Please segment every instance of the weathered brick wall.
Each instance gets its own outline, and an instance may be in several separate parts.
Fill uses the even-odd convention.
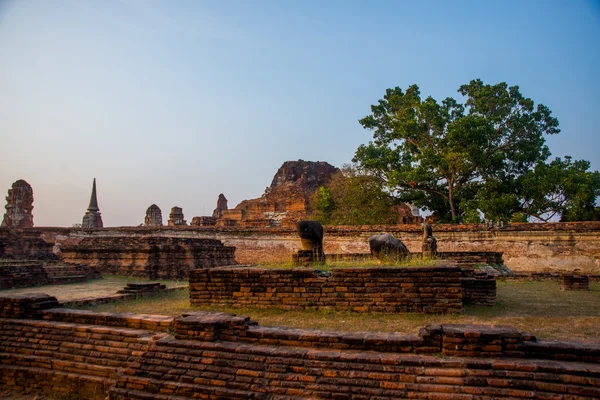
[[[0,259],[0,289],[17,288],[43,285],[48,284],[60,284],[78,282],[100,277],[99,272],[93,268],[79,265],[56,265],[46,264],[42,261],[30,260],[22,260]]]
[[[433,229],[440,252],[494,252],[502,253],[506,265],[515,272],[570,271],[578,269],[587,274],[600,274],[600,222],[581,222],[577,223],[513,224],[498,228],[487,227],[483,225],[434,225]],[[83,230],[72,228],[43,228],[21,229],[16,233],[5,228],[0,228],[0,257],[22,257],[31,259],[31,253],[46,257],[52,257],[52,245],[56,250],[62,246],[70,246],[87,237],[170,237],[219,239],[227,246],[237,247],[236,258],[239,263],[259,263],[289,261],[292,253],[300,249],[300,241],[293,227],[237,227],[217,226],[213,227],[126,227]],[[416,225],[395,225],[391,226],[325,226],[324,250],[328,254],[369,253],[368,238],[374,234],[388,232],[402,240],[412,252],[421,252],[422,229]]]
[[[589,276],[585,275],[563,274],[561,277],[561,290],[585,290],[585,291],[589,290]]]
[[[331,308],[364,312],[371,311],[440,313],[462,312],[461,272],[459,267],[437,267],[375,268],[338,268],[326,273],[306,268],[284,269],[275,269],[227,267],[190,271],[189,283],[191,304],[232,304],[238,306],[269,307],[275,306],[287,309],[302,309],[312,307],[318,309]]]
[[[12,298],[0,301],[0,345],[0,385],[92,399],[105,399],[107,392],[110,399],[238,399],[242,398],[275,399],[305,398],[372,399],[416,398],[435,399],[558,398],[587,399],[600,397],[600,345],[540,341],[511,327],[470,325],[432,325],[422,329],[418,336],[373,332],[349,333],[261,327],[247,318],[221,313],[189,313],[176,318],[171,326],[174,335],[156,332],[149,322],[145,329],[139,329],[142,318],[132,315],[79,312],[73,310],[45,309],[53,304],[31,308],[18,318],[6,318],[16,303],[27,303],[25,298]],[[158,329],[170,319],[146,316],[149,320],[156,319]],[[39,295],[27,302],[34,303],[49,300]]]
[[[61,246],[61,251],[64,262],[74,264],[82,264],[92,266],[104,273],[166,279],[182,279],[187,277],[187,273],[190,269],[203,268],[235,264],[235,248],[230,246],[224,246],[221,241],[214,239],[184,238],[172,237],[155,237],[91,236],[68,242]]]
[[[467,304],[492,305],[496,305],[496,288],[497,288],[495,276],[468,268],[463,268],[461,271],[462,276],[461,280],[461,284],[463,292],[463,303]]]

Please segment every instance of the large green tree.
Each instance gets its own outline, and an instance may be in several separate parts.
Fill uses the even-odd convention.
[[[311,206],[314,218],[327,225],[362,225],[385,224],[397,224],[400,218],[398,207],[398,201],[385,190],[384,182],[377,177],[365,174],[347,165],[340,171],[333,175],[329,183],[325,186],[320,188],[311,199]]]
[[[480,80],[474,80],[458,89],[464,99],[463,103],[449,97],[440,103],[430,96],[423,100],[416,84],[404,91],[398,87],[387,90],[385,96],[375,105],[371,106],[372,113],[359,121],[364,128],[373,130],[373,141],[359,147],[353,160],[364,170],[381,178],[400,199],[436,212],[443,220],[458,221],[466,214],[481,210],[491,219],[508,220],[515,212],[524,212],[529,216],[542,216],[557,209],[562,216],[568,209],[564,204],[579,204],[574,208],[592,209],[595,201],[593,184],[595,180],[588,175],[585,161],[545,163],[550,154],[544,136],[559,133],[558,122],[547,107],[523,96],[516,85],[510,87],[505,83],[486,85]],[[533,181],[540,179],[549,181],[552,172],[564,178],[579,175],[579,185],[554,185],[554,194],[545,193],[548,187]],[[562,199],[562,204],[541,201],[546,195]],[[580,212],[570,208],[574,215]]]

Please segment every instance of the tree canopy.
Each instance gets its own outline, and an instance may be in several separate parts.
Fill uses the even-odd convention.
[[[364,128],[373,130],[373,140],[357,149],[353,160],[366,172],[380,178],[400,200],[410,202],[421,208],[433,211],[443,220],[457,222],[482,211],[488,219],[508,221],[516,212],[542,221],[557,215],[564,219],[584,219],[593,212],[595,201],[600,193],[600,178],[598,172],[590,172],[588,161],[572,161],[570,156],[547,163],[550,152],[545,142],[545,136],[560,133],[558,120],[552,116],[549,108],[523,96],[516,85],[510,87],[505,83],[486,85],[480,80],[473,80],[469,84],[461,86],[458,91],[464,98],[464,104],[449,96],[440,103],[430,96],[423,100],[416,84],[404,91],[398,87],[388,90],[378,104],[371,106],[372,113],[359,121]]]
[[[398,201],[385,190],[384,182],[375,176],[363,174],[350,166],[346,166],[340,171],[333,175],[331,180],[327,185],[320,188],[311,199],[311,207],[313,211],[313,217],[326,225],[360,225],[383,224],[397,224],[400,218],[398,207]]]

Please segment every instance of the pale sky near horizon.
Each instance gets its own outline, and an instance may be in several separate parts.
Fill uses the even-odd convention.
[[[390,87],[419,85],[423,97],[458,97],[457,88],[473,79],[519,86],[523,95],[549,107],[560,122],[561,134],[547,139],[554,157],[567,155],[591,161],[593,170],[600,170],[600,1],[552,1],[273,1],[31,0],[0,0],[0,194],[2,201],[13,182],[24,178],[34,189],[34,222],[36,226],[70,226],[81,221],[88,205],[93,177],[97,179],[98,199],[105,226],[125,226],[142,224],[146,208],[154,202],[162,209],[165,224],[171,207],[181,206],[189,223],[194,216],[211,215],[220,192],[225,194],[231,208],[243,200],[260,196],[282,162],[290,160],[326,161],[338,167],[351,160],[357,147],[373,138],[358,122]]]

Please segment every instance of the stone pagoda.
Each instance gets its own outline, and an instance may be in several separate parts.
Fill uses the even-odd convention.
[[[83,218],[82,228],[86,229],[93,228],[103,228],[103,224],[100,211],[98,205],[96,191],[96,181],[94,177],[92,192],[89,206],[86,213]]]

